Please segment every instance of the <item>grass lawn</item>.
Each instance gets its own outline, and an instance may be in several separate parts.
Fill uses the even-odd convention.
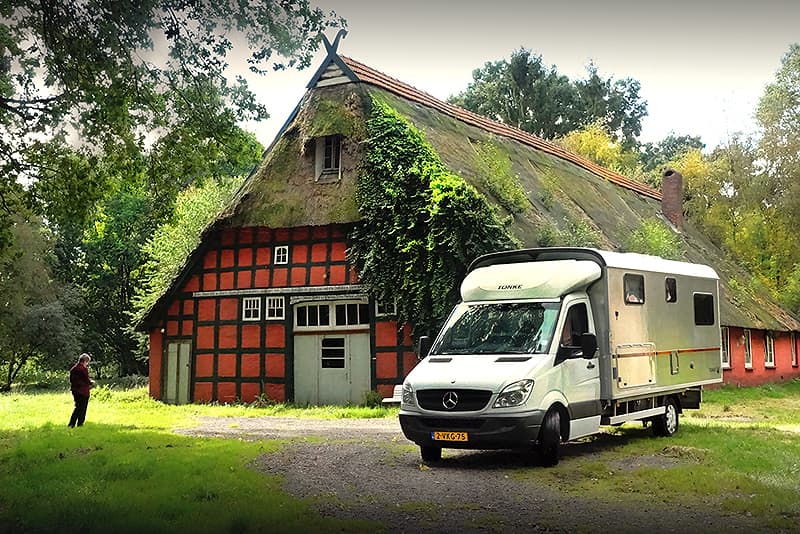
[[[69,392],[4,394],[0,396],[0,533],[45,532],[215,532],[361,532],[375,528],[367,522],[334,520],[318,517],[307,504],[282,493],[279,478],[266,476],[247,467],[254,458],[283,446],[281,441],[252,442],[184,437],[174,434],[171,429],[193,426],[196,416],[256,416],[273,415],[333,418],[395,415],[397,410],[358,408],[315,408],[307,410],[279,405],[262,408],[206,405],[170,406],[150,400],[143,389],[117,391],[102,387],[94,391],[84,428],[68,429],[66,425],[73,406]]]
[[[191,427],[198,416],[388,417],[396,417],[396,409],[330,408],[303,409],[280,405],[263,407],[198,405],[168,406],[149,399],[144,389],[117,390],[101,387],[92,396],[86,426],[75,430],[65,427],[73,406],[69,392],[0,394],[0,532],[260,532],[352,532],[375,531],[377,526],[366,521],[342,521],[318,517],[308,504],[283,493],[280,479],[257,472],[248,466],[254,458],[284,446],[282,441],[268,440],[256,442],[184,437],[171,432],[174,428]],[[671,503],[700,504],[735,513],[753,514],[766,525],[792,530],[800,524],[800,381],[752,389],[723,388],[706,392],[702,410],[684,412],[679,433],[668,439],[649,439],[638,424],[625,425],[571,446],[578,450],[554,469],[520,467],[514,476],[533,479],[584,498],[633,503],[658,499]]]

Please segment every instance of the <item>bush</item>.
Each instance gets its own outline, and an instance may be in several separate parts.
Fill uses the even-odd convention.
[[[369,408],[379,408],[383,406],[382,401],[383,397],[378,391],[369,391],[364,394],[361,406]]]

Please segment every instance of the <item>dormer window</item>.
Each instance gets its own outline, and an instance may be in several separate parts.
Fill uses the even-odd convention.
[[[316,138],[316,181],[338,181],[341,176],[341,142],[342,138],[339,134]]]

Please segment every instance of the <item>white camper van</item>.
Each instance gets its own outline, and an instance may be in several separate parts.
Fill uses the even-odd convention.
[[[440,460],[442,448],[494,449],[535,447],[546,465],[558,463],[559,443],[597,433],[601,426],[639,420],[651,425],[657,435],[671,435],[678,430],[679,414],[686,408],[699,408],[702,386],[722,382],[719,315],[718,276],[711,267],[643,255],[576,248],[547,248],[500,252],[475,259],[461,286],[462,302],[455,307],[436,339],[420,339],[420,361],[403,383],[400,423],[406,437],[419,445],[424,461]]]

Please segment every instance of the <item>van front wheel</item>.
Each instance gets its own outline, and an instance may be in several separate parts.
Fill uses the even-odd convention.
[[[442,456],[442,450],[440,447],[428,446],[420,446],[420,452],[422,460],[428,462],[437,462],[441,460]]]
[[[558,464],[559,460],[559,448],[561,439],[560,416],[558,410],[554,409],[546,414],[539,433],[538,446],[538,452],[543,466],[554,466]]]
[[[653,431],[655,435],[667,437],[674,435],[677,431],[679,426],[679,415],[677,406],[675,400],[670,397],[665,399],[664,403],[665,413],[662,415],[655,417],[653,421]]]

